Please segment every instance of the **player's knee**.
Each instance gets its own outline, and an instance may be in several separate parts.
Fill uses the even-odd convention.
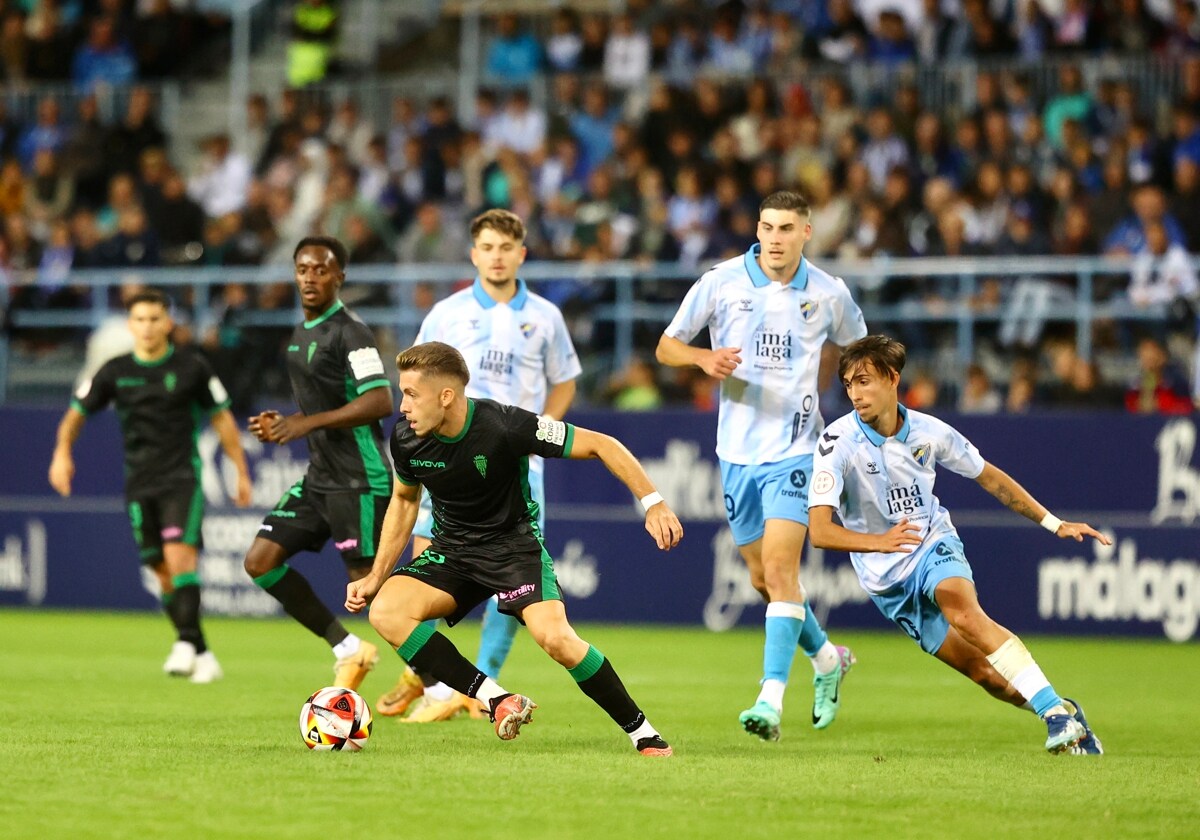
[[[948,621],[966,640],[979,647],[980,641],[986,634],[990,621],[982,611],[977,609],[958,609],[952,610],[945,614]]]
[[[763,584],[766,591],[775,599],[797,600],[799,589],[797,572],[790,564],[782,563],[768,564],[764,562]]]
[[[268,558],[252,549],[246,556],[243,563],[245,571],[251,578],[256,579],[266,574],[273,569]]]
[[[540,647],[554,660],[561,663],[569,660],[574,649],[579,644],[579,639],[573,630],[568,626],[560,626],[543,630],[541,634],[535,635],[535,639]]]
[[[401,606],[385,596],[379,596],[372,603],[368,616],[369,623],[382,637],[396,646],[402,645],[417,623]]]

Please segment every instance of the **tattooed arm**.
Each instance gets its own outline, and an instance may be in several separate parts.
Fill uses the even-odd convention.
[[[1010,476],[990,463],[985,463],[984,469],[976,479],[980,485],[1007,507],[1039,525],[1049,512],[1028,491]],[[1111,544],[1111,540],[1106,536],[1096,531],[1087,523],[1062,522],[1055,533],[1062,538],[1071,538],[1081,542],[1084,535],[1092,536],[1105,544]]]

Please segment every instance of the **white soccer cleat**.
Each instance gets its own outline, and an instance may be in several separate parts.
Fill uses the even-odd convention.
[[[209,650],[195,657],[195,666],[190,678],[191,683],[204,684],[211,683],[223,677],[223,672],[214,654]]]
[[[176,641],[173,645],[170,653],[163,666],[163,671],[172,676],[188,676],[193,674],[197,659],[197,655],[195,647],[192,643],[183,641]]]

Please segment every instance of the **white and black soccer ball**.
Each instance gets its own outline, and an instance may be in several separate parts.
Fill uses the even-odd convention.
[[[314,750],[355,751],[361,750],[370,736],[373,724],[370,708],[361,696],[351,689],[339,687],[326,687],[317,691],[306,700],[300,711],[299,726],[302,739],[307,747]]]

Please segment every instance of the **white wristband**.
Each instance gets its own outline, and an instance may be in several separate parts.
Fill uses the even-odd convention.
[[[1056,535],[1063,522],[1062,520],[1051,513],[1047,512],[1040,522],[1041,526]]]
[[[641,498],[640,502],[644,510],[647,511],[654,505],[664,501],[663,497],[659,492],[655,491]]]

